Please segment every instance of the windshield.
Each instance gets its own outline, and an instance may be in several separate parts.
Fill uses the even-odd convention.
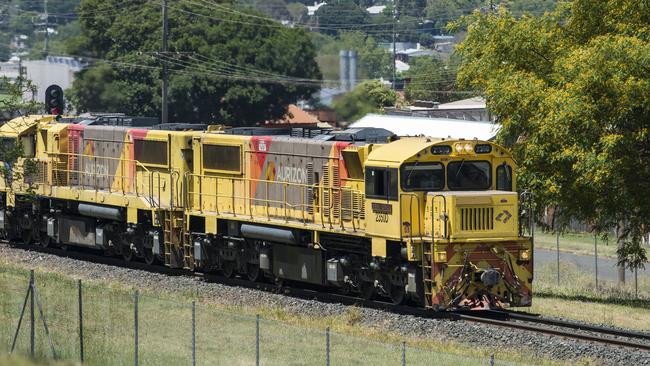
[[[406,164],[401,167],[401,183],[403,191],[430,191],[443,190],[444,188],[445,177],[444,166],[440,163],[429,163],[419,164],[416,163],[412,164]]]
[[[456,161],[448,163],[448,188],[451,190],[483,190],[491,188],[491,167],[489,162],[485,161]]]

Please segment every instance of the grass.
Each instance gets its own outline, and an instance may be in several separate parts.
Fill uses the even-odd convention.
[[[585,255],[594,255],[594,235],[589,233],[565,233],[560,235],[560,251]],[[551,232],[535,232],[535,247],[553,250],[557,249],[556,234]],[[601,257],[616,258],[616,251],[617,247],[615,242],[610,242],[598,237],[598,255]]]
[[[292,365],[321,364],[325,362],[325,327],[331,328],[331,359],[334,364],[344,365],[373,364],[399,364],[401,357],[401,341],[408,343],[407,357],[409,365],[432,364],[474,365],[485,362],[494,351],[497,364],[532,364],[553,365],[561,363],[531,356],[524,350],[476,348],[440,339],[434,334],[425,337],[404,339],[402,335],[362,324],[359,310],[353,307],[347,314],[339,316],[313,317],[296,315],[279,308],[229,307],[212,303],[206,298],[198,298],[183,291],[161,292],[157,289],[143,288],[139,303],[139,359],[142,364],[187,364],[191,358],[191,300],[197,301],[196,314],[197,363],[201,365],[249,365],[255,362],[255,314],[260,314],[261,362],[266,365]],[[86,359],[88,365],[133,365],[134,338],[133,323],[134,314],[132,289],[119,283],[98,281],[86,281],[84,287],[84,324]],[[50,330],[58,353],[64,359],[73,360],[79,359],[76,282],[65,274],[37,272],[37,284]],[[27,270],[5,263],[0,270],[0,345],[9,345],[16,324],[28,279]],[[46,338],[39,324],[37,328],[37,353],[40,358],[48,357]],[[19,353],[28,352],[28,327],[23,327],[18,344]],[[590,360],[582,360],[580,364],[591,364]]]
[[[528,311],[545,315],[560,317],[633,329],[646,330],[650,329],[650,317],[647,312],[650,307],[650,279],[640,275],[638,285],[638,296],[635,295],[633,283],[629,283],[623,287],[617,286],[614,282],[600,279],[598,288],[595,287],[595,279],[593,275],[580,270],[572,263],[561,261],[560,266],[561,278],[559,286],[557,282],[556,267],[553,263],[535,267],[535,279],[533,284],[534,298],[532,308],[518,308],[517,310]]]

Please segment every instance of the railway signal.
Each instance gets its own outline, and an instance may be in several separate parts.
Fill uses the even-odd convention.
[[[46,112],[57,116],[63,113],[64,106],[63,91],[61,87],[57,85],[51,85],[46,89],[45,98]]]

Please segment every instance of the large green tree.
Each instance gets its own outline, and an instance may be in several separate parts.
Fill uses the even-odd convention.
[[[461,84],[484,93],[490,110],[503,126],[498,139],[512,149],[519,162],[523,186],[533,190],[541,205],[560,205],[566,215],[591,222],[598,232],[618,227],[619,264],[642,263],[646,253],[638,242],[650,226],[650,153],[650,9],[647,1],[627,0],[574,0],[559,7],[556,12],[539,17],[516,17],[506,11],[484,15],[477,13],[466,19],[468,34],[458,50],[463,60],[457,77]],[[625,271],[619,271],[619,281],[624,282]]]
[[[342,96],[334,102],[334,108],[339,119],[348,122],[353,122],[369,113],[382,112],[384,107],[393,106],[397,103],[397,94],[392,90],[381,82],[377,80],[369,80],[361,83],[352,91]]]
[[[367,11],[351,0],[339,0],[322,6],[316,11],[315,15],[318,21],[319,28],[323,34],[336,35],[341,30],[362,30],[369,21],[369,15]]]
[[[450,65],[440,60],[429,57],[419,57],[411,59],[410,68],[406,74],[410,81],[405,89],[405,96],[408,101],[423,100],[441,102],[447,102],[453,99],[454,94],[455,76],[455,69]]]
[[[163,62],[169,66],[170,73],[169,96],[169,116],[171,122],[220,122],[235,125],[248,125],[283,116],[288,104],[303,98],[309,98],[318,87],[321,76],[314,58],[315,51],[306,33],[299,29],[290,29],[257,13],[245,13],[224,3],[214,7],[203,7],[192,1],[169,2],[169,52],[161,55],[161,9],[158,3],[142,0],[130,1],[126,9],[115,12],[121,0],[83,0],[79,8],[82,35],[69,43],[71,54],[90,56],[94,63],[77,78],[70,93],[72,102],[79,111],[99,111],[122,112],[134,115],[159,116],[161,107],[161,67]]]

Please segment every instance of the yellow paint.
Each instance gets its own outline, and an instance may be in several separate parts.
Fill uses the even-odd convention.
[[[372,239],[372,256],[385,257],[386,257],[387,253],[387,246],[386,239],[382,238],[374,237]]]

